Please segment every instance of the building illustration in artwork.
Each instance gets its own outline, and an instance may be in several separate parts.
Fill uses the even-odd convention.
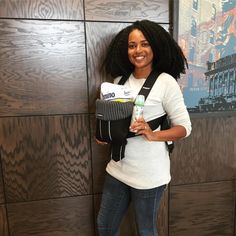
[[[179,14],[178,41],[184,52],[189,62],[189,68],[186,74],[180,82],[183,92],[186,104],[190,112],[212,112],[217,111],[236,110],[236,61],[236,0],[206,0],[202,1],[194,0],[181,0],[179,3],[179,10],[182,14]]]
[[[222,58],[215,62],[208,62],[208,67],[205,73],[206,78],[209,83],[209,95],[200,99],[197,107],[195,111],[204,112],[215,111],[236,110],[236,54],[233,54]]]

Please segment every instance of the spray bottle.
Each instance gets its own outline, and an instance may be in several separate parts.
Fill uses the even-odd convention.
[[[145,99],[144,95],[137,95],[137,97],[136,97],[133,109],[133,111],[131,120],[131,124],[129,125],[131,125],[138,119],[142,118],[143,116],[143,110]]]

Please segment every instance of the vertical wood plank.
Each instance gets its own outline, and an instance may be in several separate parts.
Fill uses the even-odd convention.
[[[0,0],[0,17],[9,18],[18,18],[43,19],[78,20],[83,20],[84,16],[83,11],[83,0],[22,0],[18,1],[12,0]]]
[[[2,173],[2,166],[1,162],[2,164],[1,157],[1,151],[0,153],[0,204],[1,204],[5,203],[4,188],[4,186],[2,176],[3,176]]]
[[[94,207],[94,214],[95,230],[95,236],[98,236],[97,222],[97,218],[100,207],[101,200],[101,196],[103,195],[99,194],[95,194],[93,195]]]
[[[169,189],[167,188],[164,192],[160,203],[158,219],[157,223],[158,233],[159,236],[168,236],[168,227],[169,221],[168,223],[169,216],[168,211],[169,213]]]
[[[216,182],[210,183],[189,185],[171,186],[170,191],[170,208],[169,212],[170,216],[169,227],[169,236],[187,236],[191,235],[196,236],[202,235],[227,236],[233,235],[234,221],[234,208],[235,200],[234,185],[233,181],[222,181],[220,182]]]
[[[0,20],[0,26],[1,30],[0,39],[0,76],[1,80],[0,93],[0,116],[52,114],[59,114],[82,113],[87,112],[87,82],[85,62],[85,51],[84,26],[82,22],[70,22],[26,20]]]
[[[95,101],[99,96],[99,89],[102,82],[107,81],[112,82],[111,78],[108,77],[104,74],[100,73],[101,63],[104,58],[105,52],[113,36],[128,24],[120,23],[113,23],[91,22],[86,22],[87,46],[88,73],[89,95],[89,111],[94,113],[95,107],[94,109]]]
[[[234,200],[235,204],[234,207],[235,205],[234,210],[234,220],[235,218],[234,227],[234,236],[236,236],[236,178],[234,181],[233,179],[234,187]]]
[[[10,230],[10,235],[17,236],[26,236],[30,235],[39,236],[79,236],[77,235],[86,236],[93,236],[94,226],[93,218],[92,197],[90,196],[82,196],[76,197],[57,199],[40,201],[27,202],[21,203],[8,204],[8,211]]]
[[[212,181],[229,180],[236,179],[236,151],[235,147],[236,141],[235,135],[236,125],[236,116],[220,116],[222,117],[208,118],[208,130],[206,130],[208,136],[207,149],[208,162],[207,179],[210,183]],[[207,135],[206,134],[203,130],[203,135]]]
[[[94,115],[90,115],[91,140],[92,158],[92,163],[93,183],[93,192],[94,194],[102,192],[105,174],[105,170],[106,166],[110,159],[110,149],[109,145],[98,145],[95,140],[95,127],[96,123]]]
[[[190,136],[185,139],[176,142],[174,151],[171,155],[171,173],[172,177],[171,184],[175,185],[180,184],[193,183],[204,182],[207,178],[207,152],[206,154],[207,146],[208,141],[206,135],[202,135],[202,131],[207,130],[207,124],[208,124],[206,119],[192,119],[192,132]]]
[[[7,202],[27,201],[41,199],[90,194],[92,185],[89,143],[88,122],[88,117],[85,115],[81,116],[32,117],[0,118],[0,149],[2,157],[3,172],[6,192],[6,198]]]
[[[235,142],[236,116],[223,116],[219,117],[210,117],[192,118],[192,127],[193,127],[191,135],[186,139],[176,142],[176,147],[173,154],[171,156],[171,164],[172,180],[171,184],[175,185],[179,184],[183,184],[205,182],[216,181],[231,180],[236,178],[236,153]]]
[[[5,205],[0,205],[0,235],[3,236],[9,236],[8,229],[7,217],[6,213],[6,209]]]
[[[168,1],[162,0],[145,0],[147,1],[142,0],[138,1],[133,0],[125,1],[127,0],[122,1],[116,0],[109,1],[97,0],[85,0],[85,12],[86,20],[107,21],[133,21],[137,20],[146,19],[152,20],[164,23],[169,23],[169,5]]]

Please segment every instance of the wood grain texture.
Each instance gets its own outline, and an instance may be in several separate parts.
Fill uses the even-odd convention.
[[[234,216],[235,221],[234,224],[234,236],[236,236],[236,180],[233,181],[234,185],[234,200],[235,198],[234,202],[235,201]]]
[[[170,186],[170,206],[169,215],[170,219],[169,224],[169,236],[190,236],[188,235],[197,236],[203,235],[216,236],[233,236],[234,224],[235,187],[233,181],[223,181],[221,182],[217,182],[201,184],[174,186]]]
[[[2,176],[2,165],[0,160],[0,204],[1,204],[5,203],[4,190],[4,186]],[[0,152],[0,156],[1,158],[1,154]]]
[[[95,129],[96,121],[94,115],[90,115],[90,119],[91,137],[91,143],[92,159],[92,163],[93,183],[93,192],[94,194],[102,192],[105,174],[105,169],[107,164],[110,159],[110,149],[109,145],[98,145],[95,140]]]
[[[9,18],[19,18],[48,19],[81,20],[84,18],[83,13],[83,0],[22,0],[18,1],[14,0],[0,0],[0,17]]]
[[[8,116],[34,114],[58,114],[81,113],[87,112],[87,82],[85,62],[85,51],[84,26],[82,22],[74,22],[15,20],[0,20],[0,79],[1,83],[0,90],[0,116]]]
[[[127,21],[129,22],[142,19],[146,19],[153,20],[158,22],[167,23],[169,22],[169,6],[168,1],[164,0],[145,0],[147,1],[141,0],[142,1],[128,0],[130,1],[125,0],[121,1],[117,0],[108,1],[98,0],[85,0],[85,12],[86,20],[107,21]]]
[[[7,220],[6,209],[5,205],[0,205],[0,235],[3,236],[9,236],[8,231],[8,225]]]
[[[88,118],[86,115],[79,116],[31,117],[24,117],[0,118],[0,150],[2,157],[3,172],[6,192],[6,201],[11,202],[26,201],[42,199],[89,194],[91,193],[92,178],[90,156],[88,126]]]
[[[100,73],[101,62],[102,62],[104,58],[105,52],[113,36],[126,26],[129,25],[124,23],[113,23],[91,22],[86,22],[87,47],[88,80],[89,88],[89,112],[95,112],[95,101],[99,96],[99,89],[102,82],[107,81],[112,82],[111,78],[108,77],[104,74]]]
[[[168,191],[169,190],[165,191],[162,197],[159,210],[159,214],[157,223],[158,235],[161,236],[168,236]],[[138,233],[135,222],[135,216],[133,208],[131,204],[121,223],[120,230],[120,236],[138,236]],[[94,212],[95,219],[95,223],[99,211],[101,200],[101,194],[96,194],[95,193],[94,198],[95,214]],[[98,236],[97,226],[95,224],[96,230],[96,234],[94,235]]]
[[[167,188],[164,192],[162,196],[162,197],[159,208],[159,213],[158,217],[157,224],[158,235],[161,236],[169,236],[168,233],[168,227],[169,221],[168,223],[169,215],[168,217],[169,205],[169,189]]]
[[[10,235],[15,236],[29,236],[27,235],[39,236],[93,236],[94,227],[93,216],[92,200],[92,196],[82,196],[78,197],[74,197],[63,199],[59,199],[40,201],[29,202],[12,204],[8,204],[8,211],[10,231]]]
[[[226,180],[231,180],[236,178],[236,141],[235,137],[236,121],[235,115],[230,117],[216,117],[196,118],[192,118],[192,127],[193,127],[191,135],[187,138],[176,143],[176,147],[171,157],[171,164],[172,180],[171,184],[175,185],[180,184],[195,183]]]

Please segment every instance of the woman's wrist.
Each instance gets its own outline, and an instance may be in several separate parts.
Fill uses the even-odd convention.
[[[166,130],[163,130],[153,131],[151,136],[151,140],[154,141],[175,141],[185,137],[186,135],[186,129],[182,126],[179,125]]]
[[[159,135],[160,135],[160,131],[150,131],[152,132],[151,137],[151,141],[161,141]]]

